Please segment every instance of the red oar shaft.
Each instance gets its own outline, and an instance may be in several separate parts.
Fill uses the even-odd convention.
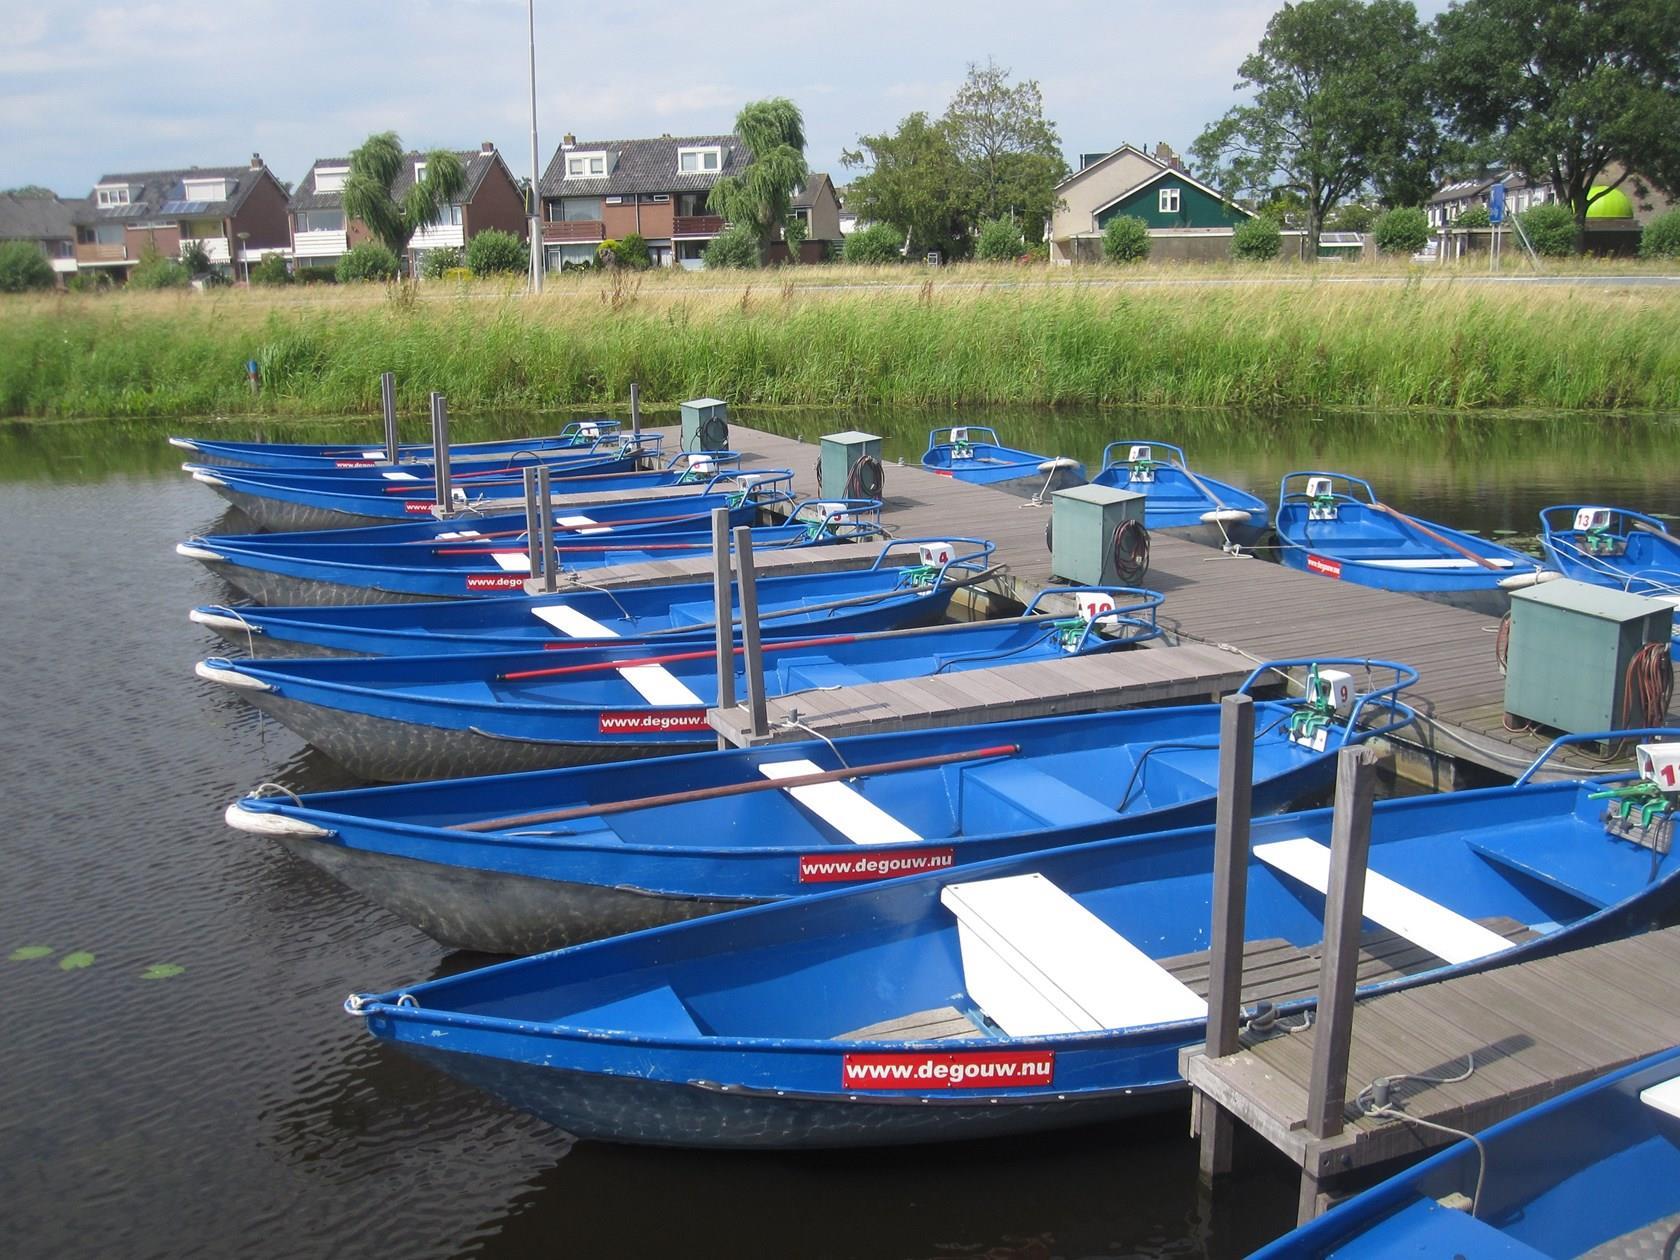
[[[647,657],[596,662],[574,665],[508,672],[497,675],[498,681],[512,681],[533,678],[622,669],[639,666],[649,666],[711,658],[715,656],[715,649],[709,647],[705,649]],[[841,635],[785,642],[763,645],[764,654],[810,647],[844,645],[855,641],[855,636]],[[741,654],[745,648],[738,646],[733,649],[734,654]]]

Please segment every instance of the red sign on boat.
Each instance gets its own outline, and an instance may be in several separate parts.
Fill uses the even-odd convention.
[[[1341,576],[1342,567],[1339,561],[1309,554],[1306,561],[1306,567],[1308,571],[1337,579]]]
[[[430,514],[435,506],[435,503],[427,501],[412,501],[405,501],[404,507],[405,513],[416,514]]]
[[[526,575],[518,573],[500,573],[496,574],[470,574],[466,576],[466,587],[467,591],[490,590],[523,590],[527,579]]]
[[[798,880],[802,883],[819,882],[851,882],[895,877],[948,868],[954,866],[954,850],[949,847],[894,850],[889,852],[848,853],[844,852],[802,855],[799,860]]]
[[[651,733],[671,731],[707,731],[706,710],[604,711],[599,715],[598,728],[600,734]]]
[[[929,1089],[978,1089],[1049,1086],[1053,1082],[1055,1054],[1048,1051],[1004,1051],[984,1053],[845,1054],[842,1066],[842,1088],[853,1090]]]

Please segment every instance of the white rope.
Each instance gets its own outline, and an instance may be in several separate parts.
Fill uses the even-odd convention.
[[[1410,1115],[1391,1103],[1378,1105],[1371,1099],[1378,1085],[1392,1086],[1407,1081],[1429,1084],[1455,1084],[1468,1080],[1475,1070],[1473,1051],[1465,1054],[1467,1066],[1464,1072],[1450,1077],[1433,1077],[1416,1074],[1397,1074],[1376,1078],[1355,1097],[1355,1106],[1363,1116],[1398,1120],[1466,1140],[1472,1143],[1478,1154],[1478,1171],[1470,1209],[1472,1219],[1477,1217],[1486,1174],[1487,1152],[1483,1142],[1473,1133],[1433,1121]]]

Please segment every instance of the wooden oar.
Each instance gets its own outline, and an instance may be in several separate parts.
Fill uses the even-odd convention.
[[[714,658],[716,653],[712,648],[644,657],[603,661],[500,673],[495,676],[498,681],[514,681],[540,677],[623,669],[644,666],[661,666],[671,663]],[[831,646],[849,644],[857,640],[854,635],[837,635],[817,638],[783,641],[774,640],[762,647],[764,654],[821,646]],[[744,653],[744,645],[733,648],[736,655]]]
[[[648,477],[658,472],[671,472],[677,470],[663,469],[659,470],[637,470],[613,473],[596,473],[585,470],[567,473],[563,476],[553,476],[552,481],[559,487],[563,487],[565,482],[573,480],[603,480],[627,477]],[[485,484],[497,484],[522,482],[522,473],[518,476],[503,473],[499,470],[487,470],[496,472],[496,477]],[[412,487],[400,484],[384,487],[385,493],[400,493]],[[483,477],[487,472],[481,471],[470,474],[457,474],[454,479],[458,480],[463,476]],[[701,474],[696,473],[692,484],[701,484]],[[577,493],[568,491],[564,493]]]
[[[555,521],[554,528],[568,532],[585,532],[593,530],[616,530],[624,526],[691,520],[702,520],[707,519],[704,513],[685,513],[628,519],[610,522],[567,525]],[[528,531],[524,529],[477,533],[471,537],[474,541],[526,536]],[[408,540],[398,545],[407,546],[435,545],[441,540],[434,538]]]
[[[1444,536],[1421,522],[1380,501],[1372,501],[1372,507],[1387,514],[1441,544],[1476,562],[1483,568],[1498,571],[1500,566],[1452,539]]]
[[[821,784],[849,778],[931,768],[967,761],[1014,755],[1020,751],[1019,745],[1007,744],[968,751],[879,763],[778,779],[751,780],[709,788],[690,790],[453,825],[445,829],[473,832],[494,831],[569,820],[582,817],[595,817],[771,790],[784,790]]]

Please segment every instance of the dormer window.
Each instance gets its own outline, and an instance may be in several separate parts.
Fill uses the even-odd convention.
[[[130,188],[124,185],[120,186],[98,187],[97,192],[97,204],[102,207],[130,205]]]
[[[573,152],[567,156],[567,178],[597,178],[605,176],[606,156],[605,152]]]
[[[414,165],[414,182],[417,184],[422,181],[427,165],[426,161],[416,161]]]
[[[1164,214],[1178,214],[1180,207],[1180,189],[1173,187],[1163,188],[1158,191],[1158,212]]]
[[[320,193],[342,192],[348,173],[348,167],[317,167],[315,174],[315,192]]]
[[[210,179],[187,179],[183,181],[183,199],[187,201],[202,202],[215,202],[225,200],[228,195],[228,181],[224,178],[212,178]]]
[[[678,149],[679,169],[682,173],[714,173],[720,171],[722,158],[720,145],[705,147],[686,147]]]

